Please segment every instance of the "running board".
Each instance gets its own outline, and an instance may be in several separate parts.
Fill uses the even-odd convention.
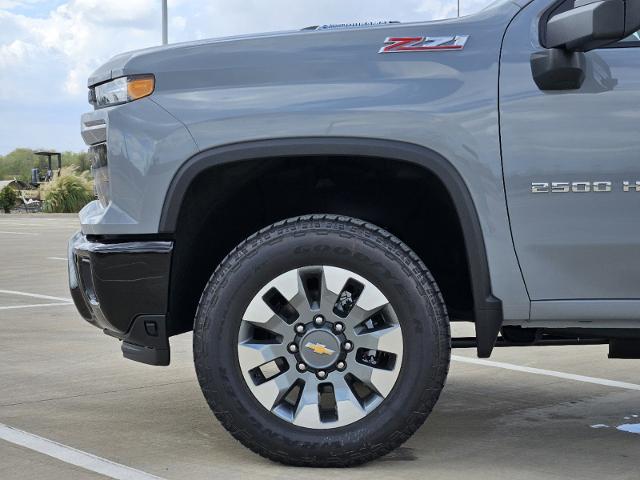
[[[640,340],[636,339],[611,339],[609,343],[609,359],[640,359]]]
[[[516,347],[539,346],[560,346],[583,345],[603,345],[611,343],[608,339],[586,338],[566,338],[547,336],[543,336],[543,338],[532,343],[525,344],[508,342],[500,336],[496,342],[495,347]],[[452,349],[477,348],[477,341],[475,337],[464,337],[462,338],[456,338],[452,339]],[[609,357],[612,358],[619,358],[617,357]]]

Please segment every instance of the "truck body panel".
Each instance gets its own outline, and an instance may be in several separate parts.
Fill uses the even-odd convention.
[[[638,148],[635,99],[640,89],[636,73],[640,62],[640,51],[633,42],[587,53],[587,79],[579,90],[543,92],[532,79],[531,54],[542,50],[539,24],[546,11],[558,4],[553,0],[501,1],[470,17],[431,22],[274,33],[193,42],[131,52],[116,56],[90,76],[89,87],[124,75],[154,74],[156,91],[148,98],[87,113],[82,118],[82,134],[88,145],[105,145],[108,153],[110,200],[107,207],[93,201],[80,214],[83,235],[101,237],[171,237],[175,232],[161,226],[171,188],[188,161],[230,148],[251,151],[255,142],[268,141],[299,144],[300,163],[313,154],[304,150],[305,139],[317,146],[319,139],[346,139],[350,145],[360,142],[369,153],[379,141],[423,147],[444,158],[461,177],[472,200],[482,234],[492,296],[500,300],[504,325],[568,328],[577,326],[624,328],[635,325],[634,305],[640,298],[640,251],[636,213],[640,200],[636,155]],[[466,37],[466,44],[460,50],[383,53],[389,38],[449,38]],[[605,309],[611,309],[606,322],[595,318]]]
[[[436,22],[379,26],[365,29],[303,32],[191,44],[122,57],[125,66],[109,65],[110,70],[129,74],[153,72],[156,78],[156,91],[150,99],[164,110],[159,118],[169,116],[163,130],[145,133],[149,140],[130,138],[127,147],[134,150],[135,163],[118,160],[117,178],[113,179],[113,189],[125,184],[127,192],[114,192],[114,204],[133,221],[122,226],[89,220],[101,216],[82,214],[83,232],[97,234],[157,234],[162,205],[160,195],[168,189],[172,176],[195,149],[177,122],[185,125],[200,151],[231,144],[266,139],[327,136],[401,141],[426,147],[448,159],[464,179],[476,206],[485,240],[494,294],[503,301],[504,317],[518,322],[529,318],[529,301],[515,257],[504,198],[498,124],[497,97],[498,68],[502,37],[507,25],[521,7],[506,1],[471,17]],[[468,42],[463,51],[402,54],[378,54],[387,37],[445,36],[469,35]],[[138,121],[136,103],[118,107],[120,138],[126,138],[130,123]],[[160,148],[157,157],[150,153],[153,135],[165,136],[168,130],[175,131],[180,143],[171,140],[172,149]],[[103,78],[105,73],[96,73],[93,78]]]
[[[558,326],[579,321],[583,328],[593,322],[604,324],[638,323],[638,316],[629,307],[640,298],[640,224],[637,220],[640,207],[640,195],[634,186],[640,178],[638,167],[640,146],[637,121],[638,115],[640,48],[625,48],[625,42],[586,53],[586,79],[580,89],[551,92],[541,91],[532,80],[530,56],[541,49],[537,28],[541,12],[549,2],[538,0],[525,9],[514,19],[505,36],[500,81],[500,108],[502,151],[508,204],[515,245],[530,297],[534,302],[531,321],[555,321]],[[633,186],[625,192],[625,181]],[[535,194],[531,188],[542,190]]]

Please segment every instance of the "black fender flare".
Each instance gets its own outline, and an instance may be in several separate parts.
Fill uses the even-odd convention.
[[[193,181],[206,170],[234,162],[281,157],[308,157],[336,155],[381,158],[406,162],[420,166],[439,178],[447,189],[452,199],[462,227],[471,274],[475,321],[479,356],[485,358],[490,356],[503,322],[502,303],[492,295],[488,262],[483,234],[475,205],[464,180],[452,163],[438,153],[426,147],[410,143],[389,140],[343,137],[297,137],[277,139],[261,140],[230,144],[209,149],[194,155],[181,166],[173,178],[166,195],[160,220],[159,233],[172,234],[176,228],[183,199]]]

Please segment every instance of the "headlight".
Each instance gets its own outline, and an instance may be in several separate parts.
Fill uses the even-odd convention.
[[[134,76],[121,77],[99,85],[95,86],[90,93],[91,102],[98,108],[126,103],[151,95],[155,87],[155,80],[153,75],[132,75]]]

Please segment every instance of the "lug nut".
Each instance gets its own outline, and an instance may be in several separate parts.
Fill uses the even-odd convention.
[[[301,362],[297,365],[297,369],[301,372],[303,372],[307,370],[307,368],[306,364]]]
[[[316,326],[320,326],[323,325],[324,321],[325,321],[324,317],[321,315],[319,315],[315,317],[314,322]]]
[[[305,329],[305,326],[302,324],[298,324],[297,326],[296,324],[295,331],[299,334],[300,334],[304,333]]]
[[[317,377],[322,380],[323,378],[324,380],[327,376],[327,375],[326,371],[321,370],[316,373]]]
[[[340,323],[336,323],[334,326],[334,330],[336,333],[340,333],[344,331],[345,327],[344,324]]]
[[[290,344],[288,348],[288,351],[291,353],[296,353],[298,350],[298,348],[296,344]]]
[[[343,345],[344,350],[347,351],[351,351],[353,348],[353,343],[349,341],[346,341]]]
[[[336,366],[337,370],[342,371],[344,371],[346,368],[346,363],[343,361],[341,361],[336,364]]]

